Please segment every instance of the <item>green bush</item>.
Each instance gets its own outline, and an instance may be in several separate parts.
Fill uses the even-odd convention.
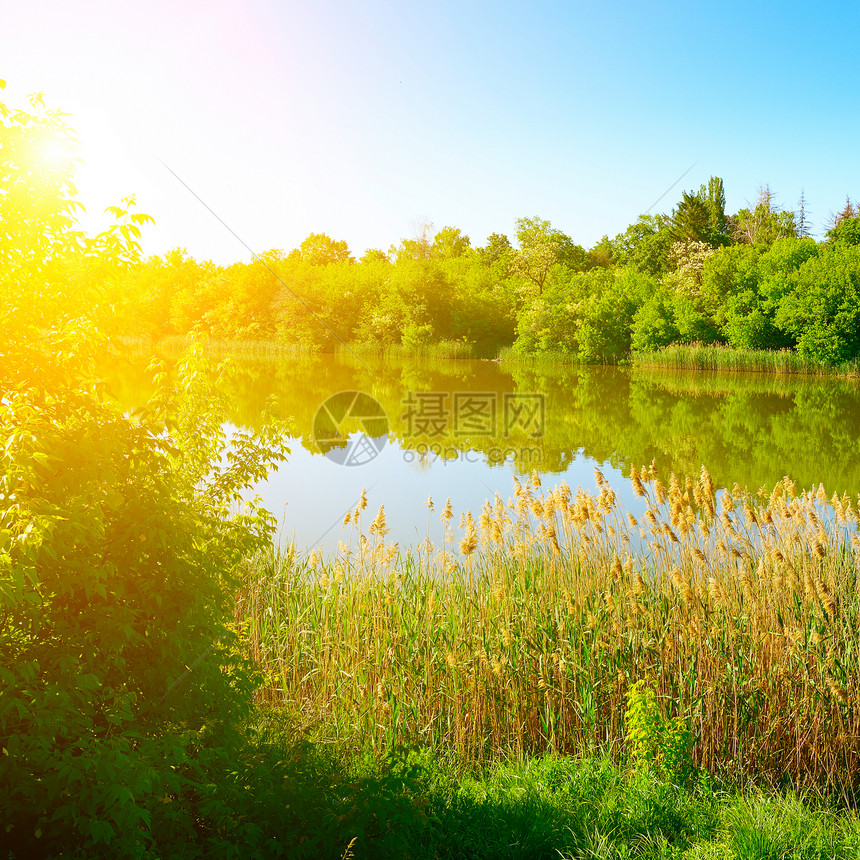
[[[98,329],[111,314],[104,286],[110,273],[135,264],[141,217],[118,208],[119,227],[90,240],[75,229],[69,176],[55,183],[35,156],[45,135],[63,132],[58,118],[0,108],[2,130],[17,146],[1,150],[0,177],[13,194],[0,194],[0,513],[0,826],[1,843],[18,856],[53,856],[75,848],[87,855],[142,856],[164,844],[203,843],[231,820],[211,789],[213,772],[223,772],[241,741],[236,728],[250,705],[254,676],[232,626],[233,573],[242,559],[271,541],[274,520],[253,504],[235,514],[236,501],[287,452],[280,429],[270,422],[258,436],[239,431],[227,446],[220,410],[197,353],[178,368],[176,386],[160,374],[156,393],[145,407],[130,413],[113,400],[98,379],[98,363],[118,359]],[[32,223],[9,217],[12,198]]]
[[[834,365],[860,355],[860,247],[837,242],[823,248],[818,254],[807,259],[800,267],[793,281],[792,287],[781,299],[775,319],[777,325],[796,339],[798,353],[803,356]]]
[[[692,738],[683,716],[668,718],[663,716],[659,709],[655,693],[639,681],[630,686],[627,692],[627,708],[625,712],[626,745],[629,756],[636,767],[648,771],[653,770],[666,779],[682,784],[687,782],[692,772]]]
[[[637,352],[654,351],[669,345],[679,339],[679,332],[674,320],[673,307],[673,296],[668,290],[658,289],[651,296],[646,303],[641,306],[635,315],[631,327],[631,348]]]

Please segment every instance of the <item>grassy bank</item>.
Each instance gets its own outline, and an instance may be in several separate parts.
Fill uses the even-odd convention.
[[[675,344],[653,352],[634,352],[621,363],[643,368],[697,371],[701,370],[832,376],[860,377],[860,360],[856,359],[833,366],[800,356],[792,350],[745,350],[719,345],[691,344]],[[362,343],[337,344],[333,354],[362,358],[469,359],[479,357],[471,344],[458,340],[444,340],[435,343],[406,346],[399,344],[384,346]],[[201,342],[205,353],[215,357],[233,356],[244,357],[295,357],[320,354],[319,347],[280,343],[272,340],[207,338]],[[537,368],[561,365],[583,365],[582,361],[574,354],[559,350],[526,353],[511,347],[503,347],[498,352],[496,361]],[[132,353],[148,353],[154,350],[174,356],[181,356],[193,341],[189,336],[174,335],[157,340],[124,336],[117,339]]]
[[[285,344],[268,340],[246,339],[241,340],[209,337],[194,338],[190,336],[174,335],[158,339],[128,336],[120,336],[116,340],[132,353],[150,354],[157,352],[176,357],[184,356],[193,344],[197,344],[208,357],[219,358],[232,356],[243,357],[253,357],[304,356],[317,354],[320,349],[294,344]]]
[[[350,343],[338,345],[335,350],[335,354],[344,354],[372,357],[450,359],[467,359],[476,357],[475,350],[472,344],[461,340],[442,340],[434,343],[426,343],[410,345],[396,344],[385,346],[376,344],[356,343]]]
[[[329,744],[296,741],[293,724],[285,731],[282,714],[273,714],[257,732],[248,770],[237,783],[225,778],[222,802],[231,808],[232,837],[219,844],[219,856],[287,857],[332,860],[371,858],[378,860],[455,860],[462,858],[617,860],[624,858],[692,860],[795,858],[799,860],[848,860],[860,852],[860,822],[857,815],[790,792],[781,796],[761,791],[726,791],[704,775],[685,788],[648,771],[620,768],[606,757],[569,758],[547,755],[524,761],[502,763],[463,773],[454,761],[426,750],[397,750],[376,758]]]
[[[804,358],[791,350],[747,350],[718,345],[694,344],[675,344],[653,352],[632,353],[630,359],[632,365],[639,367],[691,370],[711,370],[789,374],[860,376],[860,362],[856,359],[833,366],[811,359]]]
[[[709,476],[665,483],[645,468],[632,472],[633,487],[648,503],[640,522],[619,510],[612,489],[602,481],[595,497],[561,487],[545,493],[535,479],[517,488],[512,501],[488,503],[477,523],[467,516],[453,534],[450,508],[438,512],[450,531],[447,547],[405,553],[386,543],[384,513],[378,514],[362,537],[362,504],[344,527],[342,552],[336,558],[273,556],[254,565],[236,611],[267,680],[260,694],[261,704],[298,709],[307,721],[319,721],[335,741],[357,739],[379,752],[408,743],[450,753],[467,766],[550,752],[579,756],[599,750],[618,757],[625,737],[624,714],[629,689],[639,680],[656,693],[665,732],[676,718],[690,733],[690,762],[713,773],[778,786],[789,782],[855,801],[860,783],[860,688],[856,670],[860,644],[857,538],[858,515],[849,498],[827,498],[823,489],[800,494],[787,478],[769,493],[754,497],[737,489],[718,498]]]
[[[503,363],[514,363],[529,367],[540,367],[554,365],[581,365],[582,361],[574,354],[559,350],[546,350],[535,353],[528,353],[518,350],[513,347],[506,347],[499,350],[497,360]]]
[[[397,344],[386,346],[362,343],[350,343],[338,344],[332,352],[339,355],[366,357],[466,359],[475,357],[475,350],[471,344],[457,340],[445,340],[434,343],[420,344],[410,347]],[[213,338],[208,336],[201,341],[205,354],[217,357],[230,356],[246,357],[255,356],[269,357],[314,355],[325,351],[316,346],[285,343],[270,340]],[[185,353],[194,340],[190,336],[174,335],[155,340],[142,337],[122,336],[117,339],[131,352],[150,352],[154,350],[177,356]]]

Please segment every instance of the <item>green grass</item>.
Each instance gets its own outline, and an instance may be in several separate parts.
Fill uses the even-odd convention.
[[[761,350],[739,349],[726,346],[695,343],[691,344],[674,344],[657,351],[633,353],[631,359],[632,366],[692,370],[710,370],[791,374],[860,376],[860,360],[856,359],[834,366],[801,356],[792,350]]]
[[[437,342],[422,344],[409,347],[401,344],[382,345],[361,343],[350,343],[337,346],[334,352],[338,355],[346,354],[375,357],[408,358],[468,359],[475,357],[474,345],[460,340],[441,340]]]
[[[717,397],[755,395],[773,395],[786,398],[833,396],[835,392],[848,394],[857,391],[858,377],[832,375],[828,377],[798,374],[724,372],[719,370],[704,370],[640,365],[631,369],[631,379],[658,387],[664,391],[680,397],[709,395]]]
[[[685,789],[649,772],[620,767],[605,757],[564,758],[553,754],[472,769],[449,757],[420,748],[401,748],[376,757],[363,748],[325,742],[325,727],[301,731],[287,712],[269,712],[249,734],[249,745],[240,765],[214,776],[212,791],[195,831],[152,846],[151,857],[262,857],[439,860],[506,858],[512,860],[619,858],[713,860],[717,858],[825,860],[856,858],[860,849],[860,822],[854,812],[835,811],[822,802],[788,793],[728,790],[702,775]]]
[[[422,344],[411,348],[398,344],[386,346],[362,343],[348,343],[336,345],[332,354],[350,356],[371,357],[451,359],[466,359],[476,357],[473,344],[458,340],[442,340],[435,343]],[[210,355],[221,356],[254,357],[304,356],[318,354],[325,351],[314,345],[292,344],[263,339],[231,339],[207,337],[202,341],[205,352]],[[172,355],[182,355],[192,341],[189,336],[175,335],[156,340],[144,337],[124,336],[117,339],[132,353],[144,353],[158,351]]]
[[[270,340],[248,339],[227,339],[206,336],[196,341],[201,344],[205,354],[217,357],[235,356],[243,358],[261,357],[298,356],[316,355],[320,351],[315,347],[296,344],[285,344]],[[191,336],[181,335],[174,335],[155,340],[149,337],[121,336],[116,339],[132,354],[147,354],[160,353],[177,357],[185,354],[194,340]]]
[[[577,355],[561,350],[546,350],[534,353],[527,353],[512,347],[504,347],[499,352],[497,358],[501,363],[513,363],[530,367],[541,367],[555,365],[579,365],[584,364]]]

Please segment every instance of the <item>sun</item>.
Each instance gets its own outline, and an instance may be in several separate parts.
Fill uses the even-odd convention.
[[[37,145],[37,152],[40,159],[46,166],[54,169],[65,167],[76,158],[76,145],[71,141],[62,137],[51,135],[46,137]]]

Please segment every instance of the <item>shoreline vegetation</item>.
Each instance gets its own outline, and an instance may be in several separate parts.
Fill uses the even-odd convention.
[[[827,366],[854,375],[860,352],[860,214],[850,199],[834,217],[821,242],[811,238],[804,220],[778,206],[771,192],[763,188],[754,208],[727,213],[722,179],[714,177],[697,191],[686,192],[671,213],[643,216],[613,238],[605,236],[588,251],[546,220],[534,216],[515,220],[515,241],[493,232],[479,248],[458,228],[425,226],[385,251],[372,248],[357,260],[344,241],[313,233],[293,250],[273,249],[228,267],[194,259],[181,249],[134,263],[113,284],[115,333],[161,339],[200,331],[217,340],[272,342],[311,352],[351,352],[358,355],[517,360],[522,363],[634,364],[655,363],[726,370],[822,373]]]
[[[736,486],[718,493],[705,469],[695,481],[671,476],[665,485],[652,467],[631,471],[633,491],[648,504],[639,520],[619,509],[613,490],[597,472],[599,491],[593,495],[563,485],[544,492],[536,473],[507,501],[487,501],[477,522],[465,514],[455,534],[450,503],[437,511],[428,499],[428,516],[440,516],[447,535],[445,546],[406,550],[387,542],[384,508],[366,526],[365,499],[345,518],[340,551],[332,557],[287,551],[258,559],[249,568],[236,613],[266,679],[257,700],[269,708],[297,707],[308,722],[320,724],[338,741],[359,739],[379,751],[415,744],[450,753],[467,766],[548,753],[581,756],[596,750],[618,756],[625,745],[625,702],[634,681],[644,682],[656,694],[663,719],[679,719],[689,732],[688,763],[743,784],[796,785],[855,804],[860,778],[858,750],[860,625],[858,509],[848,496],[828,498],[823,486],[801,493],[788,478],[755,496]]]
[[[716,345],[691,344],[667,346],[657,351],[631,354],[631,365],[635,367],[690,370],[831,376],[854,378],[860,377],[860,359],[853,359],[832,365],[816,360],[802,357],[792,350],[748,350]]]
[[[461,341],[445,341],[409,349],[401,345],[385,347],[371,344],[340,344],[331,354],[310,346],[268,340],[216,338],[173,335],[158,339],[136,336],[118,335],[115,340],[133,352],[160,352],[179,357],[193,344],[199,343],[206,354],[215,357],[295,357],[330,354],[361,358],[435,359],[454,360],[489,360],[502,364],[530,367],[559,366],[596,366],[582,361],[575,355],[557,349],[533,354],[524,353],[511,347],[502,347],[494,359],[478,359],[470,345]],[[632,353],[628,359],[617,364],[622,367],[690,371],[843,377],[860,379],[860,359],[851,359],[834,365],[799,355],[791,349],[769,350],[745,349],[716,344],[691,343],[667,346],[657,350]]]
[[[341,765],[367,779],[360,762],[371,760],[375,795],[398,824],[356,840],[354,856],[640,858],[850,858],[860,850],[857,659],[860,637],[858,508],[848,496],[828,498],[823,486],[802,492],[788,478],[754,496],[736,486],[718,493],[704,468],[696,479],[660,478],[653,466],[631,469],[632,488],[648,505],[638,521],[617,507],[614,491],[598,473],[598,493],[542,488],[536,475],[516,487],[512,500],[487,502],[477,522],[466,514],[454,530],[455,512],[428,499],[428,516],[439,516],[448,533],[444,546],[405,551],[388,542],[384,509],[367,513],[364,498],[344,519],[339,553],[329,558],[286,549],[248,561],[235,616],[264,679],[255,696],[264,722],[299,726],[317,750],[335,751]],[[371,802],[351,797],[353,815]]]

